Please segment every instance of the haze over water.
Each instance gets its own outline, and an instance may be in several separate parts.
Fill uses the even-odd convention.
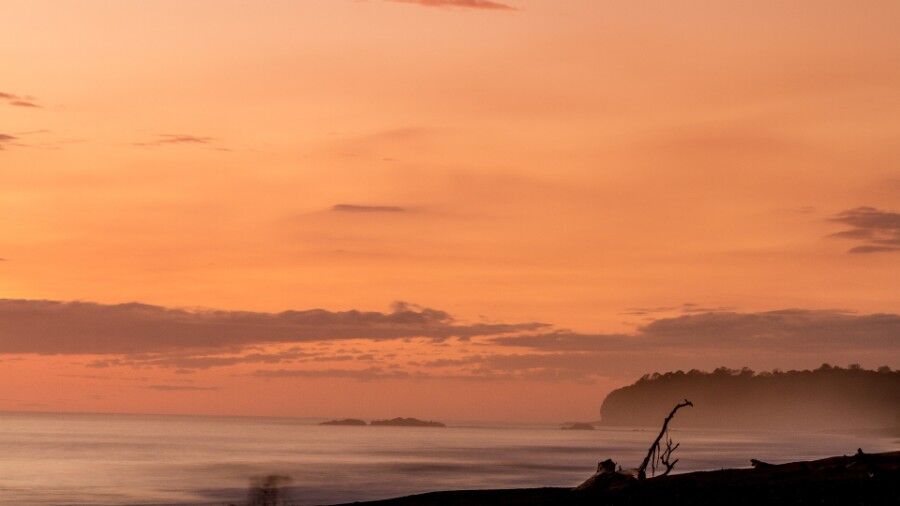
[[[819,427],[900,430],[900,48],[898,0],[687,1],[593,0],[0,0],[0,505],[242,504],[253,477],[290,476],[292,503],[309,506],[449,489],[572,486],[589,477],[602,458],[637,467],[672,403],[689,398],[698,407],[677,417],[678,472],[748,465],[751,458],[777,462],[898,448],[898,441],[849,434],[797,433]],[[448,429],[317,426],[322,414],[372,418],[412,417],[449,422]],[[809,498],[857,504],[852,481],[838,497],[816,480]],[[615,430],[562,431],[556,423],[601,419]],[[872,476],[858,465],[847,474],[864,481]]]
[[[636,466],[656,432],[652,429],[601,429],[594,431],[564,431],[552,425],[458,423],[445,429],[381,427],[326,427],[308,419],[268,419],[125,415],[32,414],[0,413],[0,504],[222,504],[244,500],[251,478],[273,473],[292,477],[291,499],[298,504],[308,505],[383,498],[435,490],[578,485],[595,470],[597,461],[610,457],[626,467]],[[787,434],[698,430],[674,432],[681,444],[678,472],[748,466],[750,457],[777,462],[853,453],[859,446],[870,452],[896,449],[896,438],[845,434]]]

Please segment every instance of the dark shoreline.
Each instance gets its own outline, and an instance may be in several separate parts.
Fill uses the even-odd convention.
[[[337,506],[528,506],[667,505],[809,505],[886,505],[900,505],[900,451],[876,454],[862,454],[752,468],[694,472],[649,479],[645,481],[581,490],[566,488],[552,488],[442,491],[384,500],[348,503]]]

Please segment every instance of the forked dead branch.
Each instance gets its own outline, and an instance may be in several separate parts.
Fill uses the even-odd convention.
[[[650,466],[651,474],[655,475],[658,468],[664,467],[666,469],[660,476],[668,475],[674,468],[679,459],[672,460],[673,454],[680,444],[674,444],[669,434],[669,424],[679,409],[686,407],[693,407],[693,403],[686,399],[674,407],[665,419],[660,432],[649,449],[642,463],[638,469],[638,480],[643,480],[647,478],[647,467]],[[662,446],[663,437],[665,440],[665,447]]]

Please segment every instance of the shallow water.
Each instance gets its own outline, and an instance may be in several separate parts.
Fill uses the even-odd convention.
[[[577,485],[592,473],[598,460],[612,458],[625,466],[636,466],[656,432],[652,429],[602,429],[594,431],[563,431],[552,425],[454,424],[447,428],[351,427],[319,426],[312,420],[112,415],[0,414],[0,504],[222,504],[242,501],[252,477],[276,474],[291,476],[290,499],[301,506],[383,498],[427,491],[469,488],[497,488]],[[680,442],[678,471],[748,466],[750,458],[781,462],[853,453],[859,446],[870,452],[898,450],[897,439],[869,435],[710,431],[673,431],[674,438]]]

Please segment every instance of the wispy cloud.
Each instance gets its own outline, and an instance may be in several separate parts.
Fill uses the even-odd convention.
[[[721,311],[692,314],[654,320],[633,334],[586,334],[566,332],[556,332],[539,334],[495,337],[492,342],[500,345],[524,347],[544,351],[579,351],[583,352],[638,351],[651,349],[710,350],[744,350],[801,351],[805,349],[873,349],[900,351],[900,314],[857,314],[832,310],[785,309],[774,311],[748,313]]]
[[[136,367],[154,367],[178,369],[185,372],[244,364],[277,364],[290,362],[314,360],[323,358],[320,354],[303,351],[298,348],[293,348],[286,350],[268,353],[257,352],[240,354],[230,354],[218,352],[206,353],[177,352],[171,353],[146,353],[99,359],[88,363],[88,367],[97,368],[119,367],[123,366]]]
[[[173,385],[159,384],[157,385],[150,385],[146,387],[148,389],[167,392],[179,392],[202,391],[211,391],[220,390],[220,387],[207,387],[184,385]]]
[[[45,150],[58,150],[68,145],[86,141],[83,138],[49,137],[43,134],[51,134],[52,132],[46,129],[37,129],[35,130],[13,132],[13,134],[0,134],[0,150],[4,149],[4,143],[6,146],[23,147]]]
[[[17,141],[17,137],[7,134],[0,133],[0,150],[4,149],[6,145],[13,145]]]
[[[0,100],[5,100],[8,104],[12,106],[32,108],[40,108],[41,106],[36,103],[33,97],[27,96],[21,96],[10,93],[0,92]]]
[[[170,145],[209,144],[216,140],[212,137],[181,134],[161,134],[156,137],[158,138],[149,141],[133,143],[136,145],[148,147]]]
[[[84,302],[0,299],[0,353],[77,354],[124,355],[134,357],[144,354],[184,352],[190,350],[192,355],[233,352],[264,344],[280,344],[357,339],[382,340],[417,338],[443,340],[453,337],[464,338],[536,330],[547,326],[539,323],[504,324],[459,322],[446,312],[397,302],[390,312],[342,311],[337,312],[320,309],[286,311],[278,313],[238,311],[177,309],[136,303],[109,305]]]
[[[438,356],[387,366],[383,364],[361,368],[317,369],[299,366],[269,370],[258,370],[254,376],[270,378],[346,378],[368,381],[387,379],[495,381],[594,382],[601,377],[640,373],[662,367],[708,367],[711,360],[739,357],[743,360],[750,356],[786,357],[792,363],[809,359],[848,357],[848,353],[862,353],[871,356],[895,356],[900,350],[900,314],[857,314],[832,310],[786,309],[775,311],[742,313],[720,311],[657,319],[632,333],[587,334],[561,331],[489,337],[470,351],[450,358]]]
[[[346,204],[337,204],[333,206],[330,211],[346,213],[402,213],[407,211],[405,207],[382,205],[368,205]]]
[[[871,207],[860,207],[846,210],[831,217],[830,221],[843,224],[852,228],[832,234],[830,237],[852,240],[861,243],[847,251],[852,254],[863,254],[889,252],[900,252],[900,213],[882,210]]]
[[[369,367],[362,369],[293,369],[259,370],[254,373],[254,376],[264,378],[347,378],[363,381],[393,379],[407,379],[413,376],[410,372],[395,370],[386,370],[380,367]]]
[[[489,0],[386,0],[391,2],[412,4],[429,7],[447,7],[464,8],[493,10],[518,10],[510,5]]]
[[[345,378],[363,381],[406,379],[593,381],[602,375],[633,374],[665,364],[693,362],[702,367],[713,356],[748,356],[762,354],[796,357],[825,353],[830,357],[856,353],[896,357],[900,350],[900,314],[859,314],[835,310],[788,309],[762,312],[708,311],[692,304],[660,306],[680,310],[677,316],[658,318],[629,333],[583,333],[559,330],[542,323],[462,323],[443,311],[398,303],[388,312],[307,310],[273,313],[169,308],[136,303],[113,305],[91,303],[0,299],[0,354],[99,355],[84,365],[93,368],[161,368],[185,373],[218,367],[259,366],[253,376],[263,378]],[[433,340],[433,354],[398,356],[371,352],[383,341],[417,339]],[[351,340],[369,342],[359,348],[335,344]],[[417,340],[410,346],[430,346]]]
[[[9,102],[10,105],[15,106],[21,107],[40,108],[40,106],[33,102],[28,101],[24,100],[14,100]]]
[[[680,305],[666,306],[642,307],[634,307],[628,308],[620,314],[635,316],[645,316],[676,312],[687,313],[695,313],[718,312],[734,310],[734,308],[725,306],[711,307],[706,307],[695,303],[688,302]]]

